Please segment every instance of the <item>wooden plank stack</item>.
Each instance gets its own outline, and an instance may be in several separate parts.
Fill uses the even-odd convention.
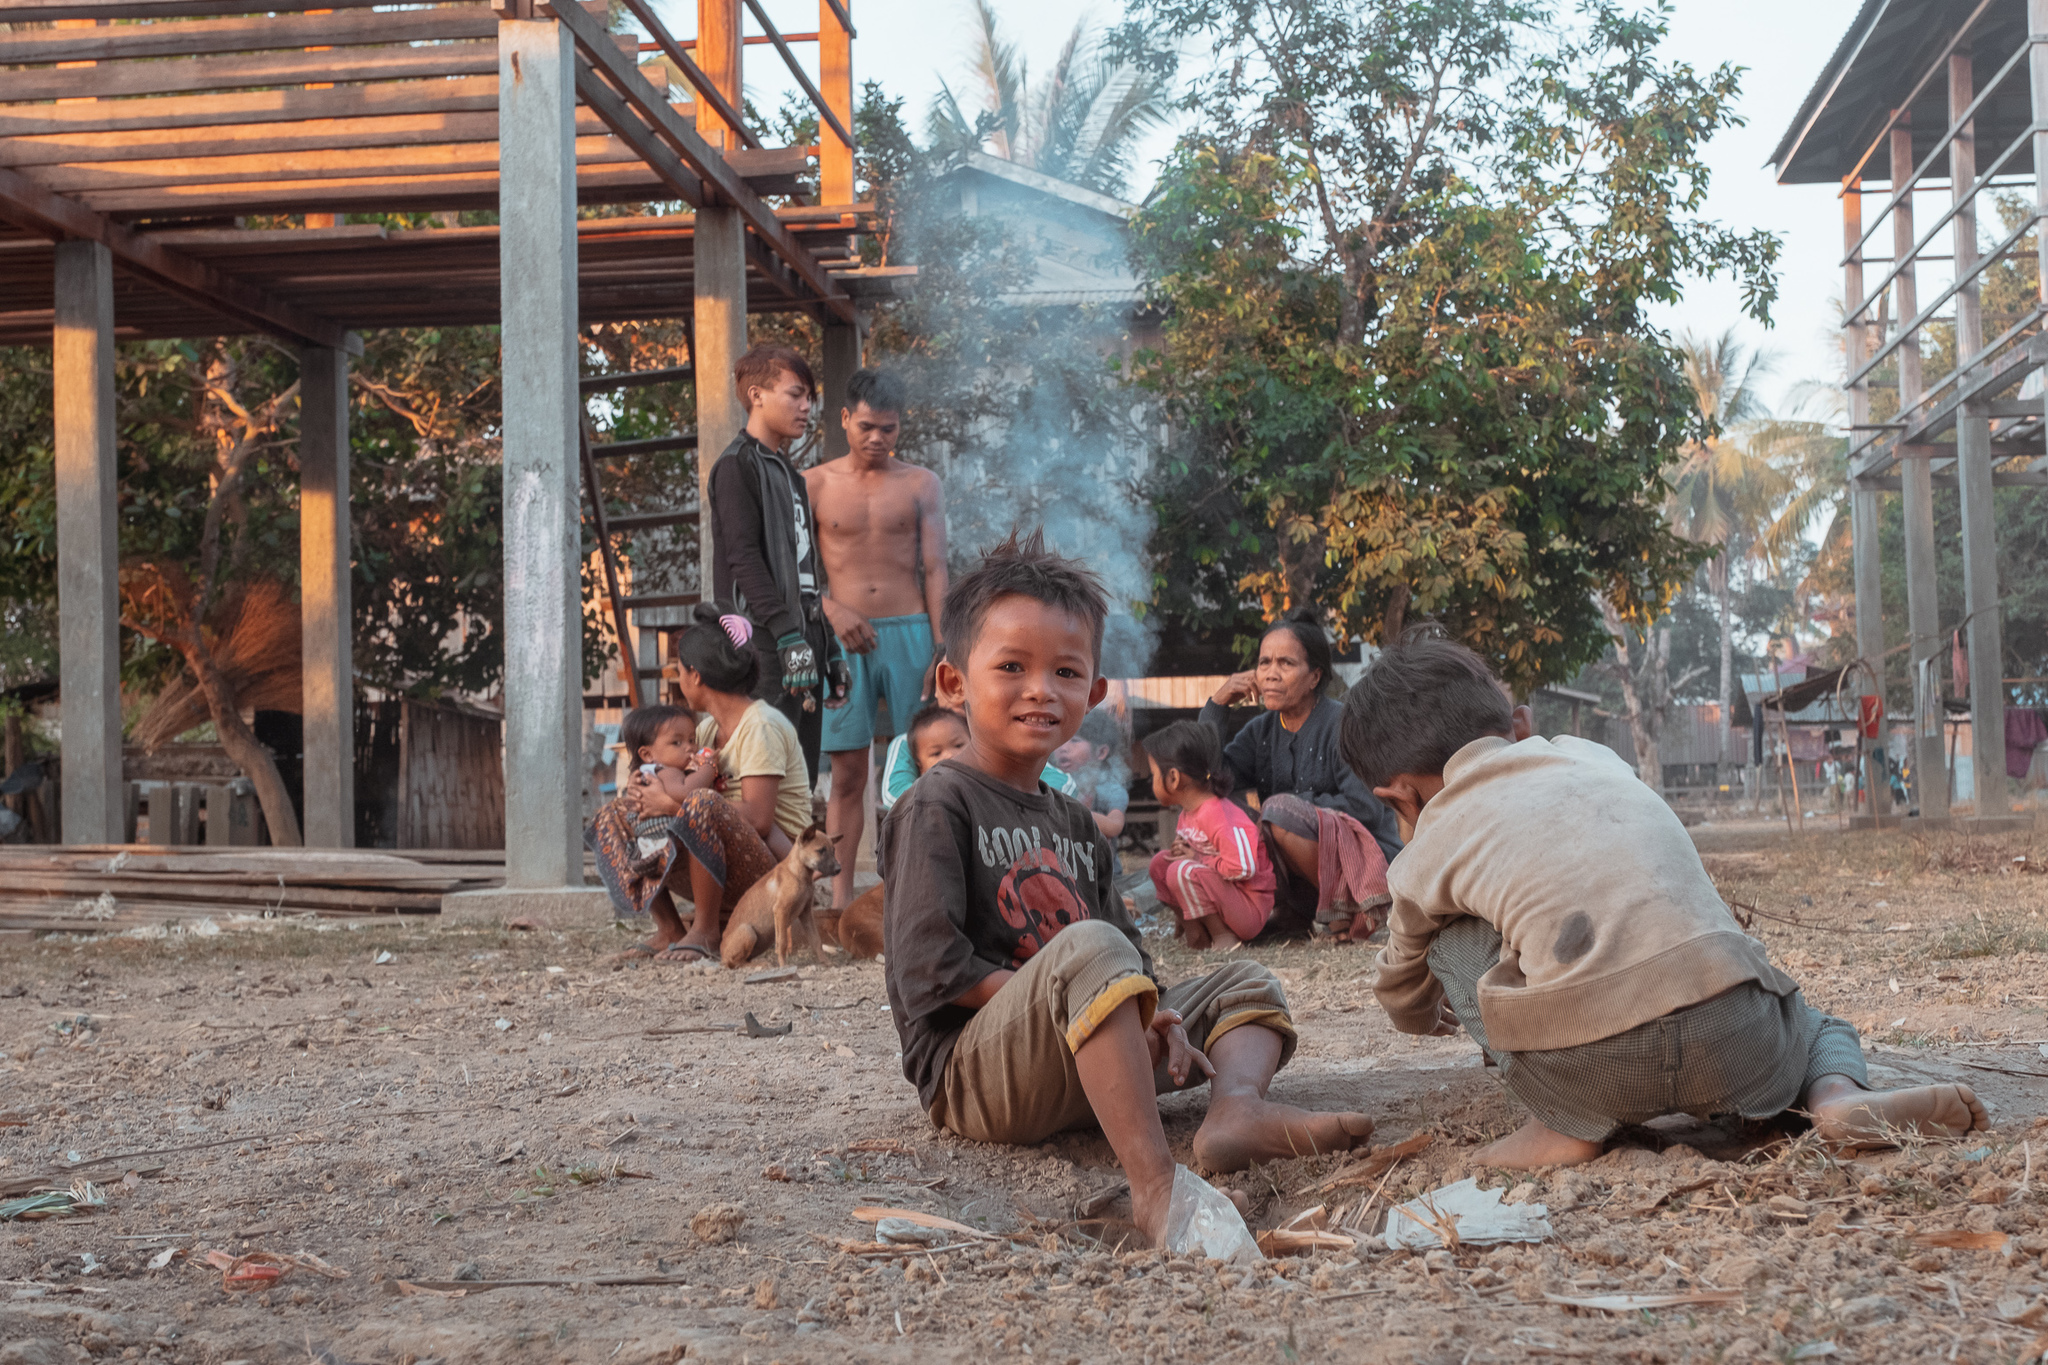
[[[118,931],[149,925],[243,916],[437,914],[443,894],[501,886],[504,854],[497,850],[374,850],[169,848],[155,845],[31,846],[0,847],[0,930]]]

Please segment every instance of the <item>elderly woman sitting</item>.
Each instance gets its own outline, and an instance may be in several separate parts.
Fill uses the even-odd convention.
[[[1228,708],[1256,698],[1265,709],[1226,743],[1223,756],[1241,796],[1256,795],[1262,831],[1271,847],[1280,881],[1271,932],[1304,933],[1315,920],[1356,940],[1376,932],[1385,915],[1385,866],[1402,848],[1396,818],[1343,761],[1338,748],[1342,706],[1326,694],[1333,672],[1329,641],[1318,624],[1308,620],[1286,620],[1275,626],[1262,638],[1254,669],[1231,676],[1203,708],[1202,719],[1222,733]]]

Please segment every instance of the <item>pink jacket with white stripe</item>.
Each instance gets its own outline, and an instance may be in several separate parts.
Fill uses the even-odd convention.
[[[1257,823],[1240,807],[1223,797],[1213,797],[1190,813],[1182,813],[1175,833],[1190,845],[1196,858],[1229,882],[1242,883],[1247,891],[1271,893],[1276,882]]]

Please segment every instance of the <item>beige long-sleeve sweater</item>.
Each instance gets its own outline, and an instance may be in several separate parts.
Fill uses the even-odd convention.
[[[1444,767],[1445,786],[1422,811],[1411,840],[1389,869],[1393,905],[1389,944],[1380,952],[1375,994],[1398,1030],[1425,1034],[1436,1025],[1441,992],[1425,958],[1436,932],[1461,914],[1484,918],[1504,937],[1500,962],[1482,977],[1478,990],[1482,1018],[1491,1044],[1505,1051],[1552,1050],[1604,1039],[1751,981],[1780,996],[1798,987],[1771,964],[1762,944],[1744,934],[1712,884],[1685,829],[1667,805],[1612,750],[1578,738],[1511,740],[1482,738],[1459,750]]]

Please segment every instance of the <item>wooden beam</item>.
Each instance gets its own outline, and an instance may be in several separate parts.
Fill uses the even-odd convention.
[[[95,134],[378,116],[429,115],[496,111],[497,81],[495,69],[487,75],[311,89],[292,88],[209,95],[190,95],[53,105],[0,106],[0,138],[52,135]]]
[[[252,15],[320,9],[363,9],[390,2],[386,0],[8,0],[7,11],[8,21],[16,24],[80,19],[100,23],[140,20],[157,20],[197,16]]]
[[[746,126],[740,112],[704,71],[669,33],[646,0],[623,0],[629,9],[654,40],[656,48],[672,61],[706,107],[737,132],[738,139],[750,147],[759,148],[762,144],[754,132]],[[701,124],[704,115],[692,112],[690,121]]]
[[[458,41],[415,48],[345,49],[339,52],[280,52],[12,71],[0,91],[10,103],[60,99],[92,99],[318,82],[331,83],[495,74],[498,66],[495,42]]]
[[[265,50],[468,39],[495,38],[497,18],[486,5],[407,10],[359,10],[307,15],[279,15],[151,24],[0,32],[0,63],[25,64],[175,57]]]
[[[17,172],[0,167],[0,218],[59,240],[83,240],[103,243],[124,269],[207,310],[226,315],[287,340],[342,349],[346,344],[346,329],[333,320],[308,313],[203,263],[182,255],[42,187]]]
[[[842,26],[844,10],[838,8],[837,0],[820,0],[820,83],[824,96],[848,128],[853,124],[853,80],[850,25]],[[851,141],[838,138],[828,130],[821,130],[819,156],[819,201],[826,203],[850,201],[855,193],[855,149]]]
[[[383,176],[339,177],[323,180],[272,180],[220,183],[201,183],[77,192],[77,200],[100,212],[129,214],[276,213],[335,211],[414,211],[493,207],[497,201],[499,178],[495,168],[488,172]],[[666,198],[670,187],[636,156],[629,161],[593,166],[578,172],[579,202],[614,202]]]
[[[497,141],[484,142],[268,153],[111,163],[79,162],[36,168],[32,178],[47,188],[63,193],[250,181],[319,180],[371,175],[442,174],[496,171],[500,161]],[[639,155],[622,140],[602,132],[595,136],[576,138],[576,164],[593,166],[641,161]]]
[[[274,155],[318,150],[496,142],[497,118],[493,111],[295,122],[217,125],[149,133],[82,133],[0,139],[0,164],[21,167],[83,163],[102,165],[179,158],[219,157],[258,152]],[[593,112],[579,109],[578,134],[601,137],[608,130]]]
[[[704,207],[705,198],[703,182],[669,147],[647,135],[645,125],[636,118],[623,100],[591,70],[587,63],[579,62],[577,68],[578,97],[584,106],[590,108],[623,140],[633,147],[648,167],[693,208]]]
[[[797,81],[819,115],[826,130],[850,145],[854,139],[833,106],[810,79],[786,41],[773,24],[759,0],[743,0],[782,57],[789,72]]]
[[[709,188],[715,188],[720,200],[738,209],[749,226],[766,241],[772,250],[827,307],[848,322],[856,321],[852,302],[779,222],[765,203],[748,187],[734,169],[641,78],[635,65],[620,55],[606,33],[579,6],[560,0],[544,0],[546,9],[568,25],[590,67],[579,67],[579,87],[589,103],[589,86],[597,85],[595,68],[601,68],[605,79],[648,124],[637,131],[612,125],[645,156],[665,141]]]

